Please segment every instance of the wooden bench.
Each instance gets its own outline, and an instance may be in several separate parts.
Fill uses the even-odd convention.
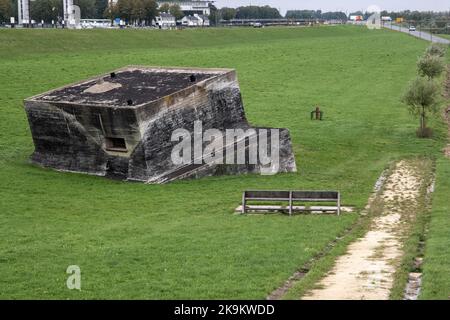
[[[323,211],[321,212],[331,211],[336,212],[339,216],[341,212],[341,207],[340,192],[334,191],[244,191],[242,197],[242,204],[241,213],[244,214],[250,209],[253,211],[283,211],[288,210],[290,215],[292,215],[294,211]],[[336,207],[310,207],[304,206],[302,207],[293,205],[296,202],[323,203],[325,202],[330,203],[336,203]],[[248,206],[248,201],[267,202],[287,202],[289,206],[272,206],[256,205]]]

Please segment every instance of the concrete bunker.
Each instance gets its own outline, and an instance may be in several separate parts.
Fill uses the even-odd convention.
[[[185,178],[224,174],[257,173],[262,168],[257,164],[243,163],[234,165],[226,164],[197,163],[178,165],[171,160],[171,153],[175,143],[171,139],[172,132],[181,127],[192,131],[196,122],[201,121],[204,130],[253,129],[246,119],[236,72],[230,69],[170,68],[130,66],[116,71],[57,89],[26,99],[25,106],[36,151],[30,156],[33,163],[58,170],[92,174],[125,180],[155,183],[162,183]],[[288,129],[279,129],[279,167],[277,172],[293,172],[297,170]],[[258,132],[264,128],[253,128]]]

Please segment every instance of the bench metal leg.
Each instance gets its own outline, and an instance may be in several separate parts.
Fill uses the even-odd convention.
[[[245,192],[243,192],[242,201],[242,209],[241,213],[244,214],[246,213],[246,196]]]
[[[293,203],[292,196],[292,192],[290,192],[289,195],[289,216],[292,216],[293,210]]]
[[[337,207],[337,215],[340,216],[341,207],[341,203],[340,194],[338,194]]]

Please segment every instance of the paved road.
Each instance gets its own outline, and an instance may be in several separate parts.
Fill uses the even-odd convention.
[[[407,33],[418,38],[425,39],[423,40],[431,41],[435,43],[450,44],[450,40],[437,36],[436,35],[421,31],[414,31],[410,32],[408,28],[406,28],[394,25],[386,24],[385,27],[386,28],[402,32]]]

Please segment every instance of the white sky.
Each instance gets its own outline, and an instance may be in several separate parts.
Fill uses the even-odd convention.
[[[437,11],[450,11],[450,0],[216,0],[215,3],[217,7],[225,7],[223,6],[235,7],[249,5],[268,5],[280,9],[283,14],[288,10],[301,9],[315,10],[319,9],[323,11],[341,11],[350,13],[350,12],[359,10],[364,11],[371,5],[376,5],[383,10],[394,11],[398,11],[407,9],[412,10],[426,11],[430,10]]]

